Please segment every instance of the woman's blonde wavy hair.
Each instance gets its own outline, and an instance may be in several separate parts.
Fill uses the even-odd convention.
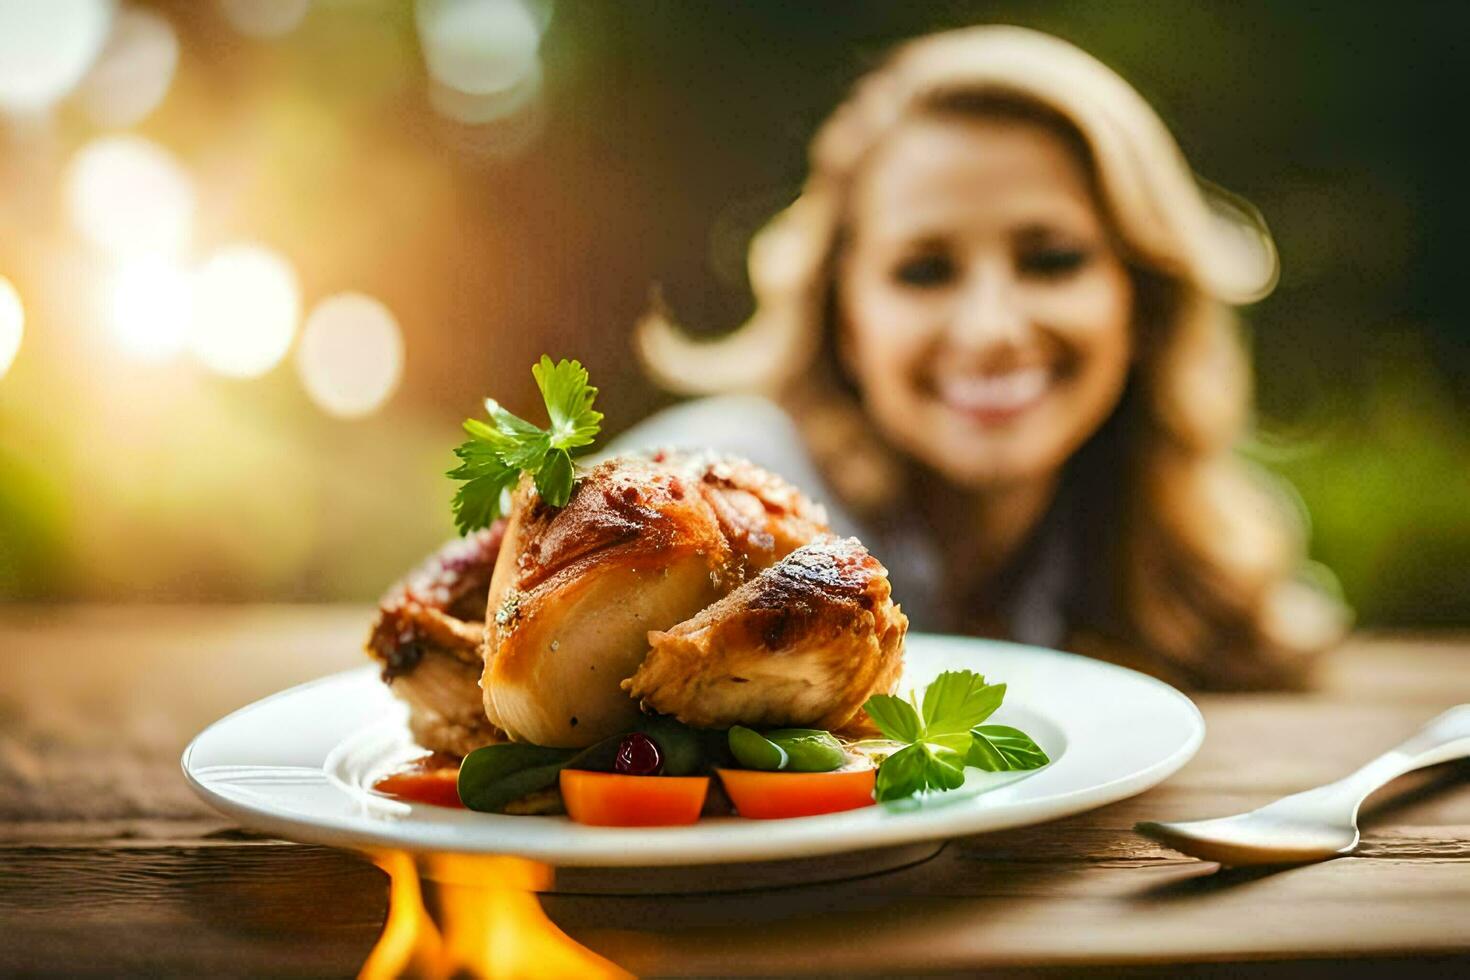
[[[903,464],[862,416],[836,356],[832,279],[843,234],[849,188],[871,150],[903,121],[916,115],[990,113],[1025,116],[1054,129],[1079,148],[1134,278],[1139,356],[1124,400],[1110,422],[1112,454],[1097,479],[1121,480],[1117,546],[1091,560],[1110,563],[1117,622],[1106,639],[1081,624],[1073,646],[1196,686],[1233,687],[1291,684],[1311,658],[1342,635],[1346,611],[1302,578],[1305,518],[1279,486],[1249,467],[1234,451],[1250,423],[1251,373],[1231,306],[1259,299],[1275,286],[1278,266],[1275,248],[1261,218],[1248,204],[1196,179],[1160,117],[1126,81],[1092,57],[1060,39],[1021,28],[985,26],[938,34],[907,43],[882,67],[868,75],[819,131],[811,147],[810,173],[798,199],[756,235],[749,252],[749,274],[758,308],[744,327],[714,341],[695,341],[656,308],[639,323],[635,342],[648,371],[661,385],[680,393],[760,392],[792,407],[811,449],[846,504],[863,513],[888,505],[903,485]]]

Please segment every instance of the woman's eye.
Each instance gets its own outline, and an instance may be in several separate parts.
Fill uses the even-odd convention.
[[[1089,261],[1091,254],[1088,250],[1079,248],[1047,248],[1027,251],[1020,256],[1019,262],[1020,270],[1023,274],[1041,278],[1062,278],[1077,272]]]
[[[922,256],[906,260],[898,265],[894,272],[894,278],[899,282],[906,285],[924,288],[934,287],[948,283],[954,278],[954,268],[952,262],[944,256]]]

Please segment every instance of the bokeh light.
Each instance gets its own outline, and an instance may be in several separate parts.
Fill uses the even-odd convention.
[[[188,335],[188,347],[204,365],[226,376],[244,378],[262,375],[280,362],[290,348],[300,313],[300,298],[297,278],[289,262],[273,251],[258,245],[234,245],[218,251],[205,262],[196,277],[194,295],[194,324]]]
[[[470,93],[430,80],[429,101],[434,110],[444,117],[466,125],[477,126],[497,122],[515,115],[525,110],[539,97],[543,80],[543,74],[539,58],[535,58],[525,75],[509,88],[489,93]]]
[[[95,139],[75,154],[66,179],[67,203],[74,226],[92,243],[118,256],[145,253],[178,253],[187,245],[192,229],[195,201],[191,178],[167,151],[149,140],[129,134]]]
[[[151,10],[128,8],[118,13],[105,46],[81,86],[79,94],[82,105],[97,125],[112,127],[130,126],[147,117],[163,100],[173,79],[178,62],[179,44],[175,31],[166,18]]]
[[[391,311],[382,302],[361,293],[344,293],[322,300],[307,318],[295,360],[303,384],[312,401],[329,414],[345,418],[360,417],[376,411],[391,395],[399,383],[403,361],[403,343],[400,328]]]
[[[0,110],[18,113],[43,112],[71,92],[82,79],[107,38],[113,11],[112,0],[0,0]]]
[[[107,293],[107,319],[113,338],[121,348],[141,360],[162,361],[180,352],[187,342],[193,315],[193,281],[189,271],[177,263],[162,257],[152,256],[126,263],[115,275]]]
[[[435,106],[440,139],[464,157],[467,163],[505,161],[526,152],[539,138],[545,129],[548,115],[544,99],[534,96],[507,115],[496,116],[485,122],[462,121],[449,113],[450,109],[467,119],[488,116],[498,107],[488,103],[496,96],[473,96],[457,93],[437,85],[430,93],[431,103]]]
[[[216,0],[220,11],[234,29],[245,35],[258,38],[278,38],[290,33],[303,21],[311,5],[311,0]]]
[[[533,70],[540,42],[541,26],[538,18],[522,0],[417,0],[416,19],[429,73],[440,84],[465,93],[482,95],[504,91],[513,87]]]
[[[24,321],[24,311],[17,289],[6,279],[0,276],[0,379],[6,374],[17,356],[23,335]]]

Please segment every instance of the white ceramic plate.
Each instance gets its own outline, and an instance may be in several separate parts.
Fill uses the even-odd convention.
[[[564,866],[641,866],[704,864],[798,858],[929,841],[1051,820],[1132,796],[1163,781],[1192,757],[1204,737],[1203,719],[1190,700],[1164,683],[1130,670],[1052,650],[960,637],[916,634],[908,637],[903,694],[947,669],[967,667],[1008,685],[1007,701],[990,721],[1018,726],[1038,741],[1054,761],[1034,772],[994,774],[970,770],[964,788],[950,793],[829,815],[770,821],[707,817],[694,826],[667,828],[597,828],[573,824],[565,818],[496,815],[401,802],[370,791],[374,780],[421,753],[407,734],[404,709],[378,680],[373,666],[346,672],[279,693],[225,717],[202,732],[182,755],[183,772],[204,800],[243,823],[287,838],[350,848],[514,854]]]

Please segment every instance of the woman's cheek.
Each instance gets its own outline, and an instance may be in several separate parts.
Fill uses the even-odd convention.
[[[1033,292],[1030,304],[1034,321],[1049,326],[1060,334],[1072,336],[1079,340],[1111,339],[1112,334],[1127,330],[1131,303],[1131,287],[1125,276],[1100,270],[1067,284],[1040,287]]]
[[[864,298],[863,313],[857,324],[854,337],[866,385],[894,386],[907,380],[916,374],[932,333],[921,305],[903,297],[884,292],[874,292]]]

